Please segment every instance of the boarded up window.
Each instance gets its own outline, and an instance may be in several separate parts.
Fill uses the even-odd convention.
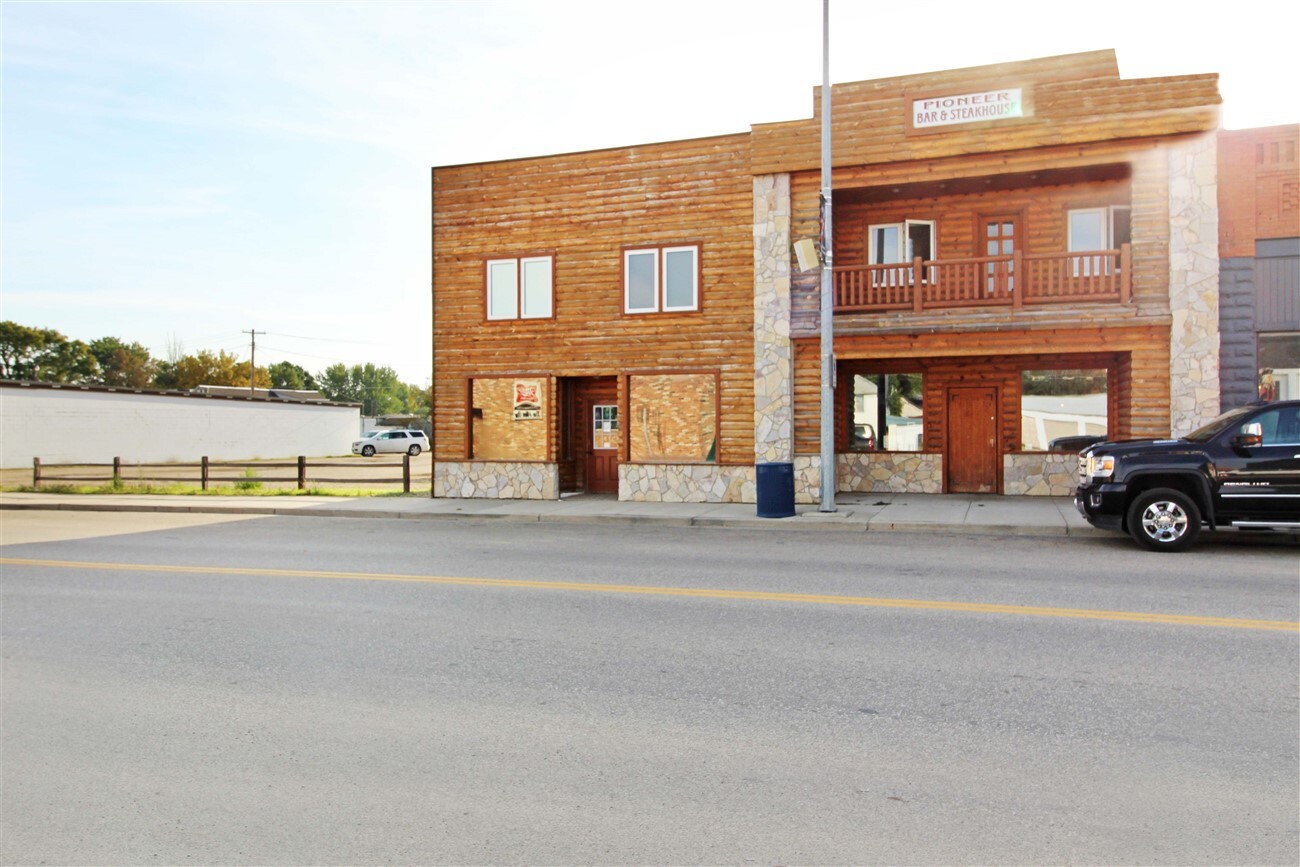
[[[717,380],[715,374],[671,374],[667,375],[637,375],[629,378],[630,432],[630,457],[632,461],[712,462],[716,460],[717,422]]]
[[[485,378],[472,380],[472,457],[478,460],[547,461],[547,426],[549,397],[546,378]]]

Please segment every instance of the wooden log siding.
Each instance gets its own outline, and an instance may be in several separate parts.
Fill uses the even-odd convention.
[[[912,220],[936,220],[936,247],[939,260],[982,256],[980,219],[984,216],[1012,213],[1021,216],[1021,252],[1034,255],[1064,252],[1067,246],[1068,210],[1123,203],[1131,206],[1131,253],[1128,301],[1139,318],[1169,316],[1168,210],[1169,182],[1165,149],[1179,140],[1115,141],[1084,147],[1056,148],[891,165],[850,167],[835,171],[835,263],[841,269],[867,262],[867,225]],[[975,181],[1061,172],[1076,174],[1092,171],[1104,180],[882,201],[864,201],[862,193],[925,184],[927,189],[951,182],[957,187]],[[801,172],[791,175],[792,238],[817,236],[820,181],[818,172]],[[793,336],[813,336],[819,331],[819,286],[816,271],[792,274],[791,307]],[[1062,323],[1090,319],[1097,311],[1061,300],[1034,311],[1037,317],[1052,311]],[[1017,312],[1010,306],[1001,308],[1005,326],[1015,324]],[[863,325],[880,321],[857,313]],[[836,319],[851,328],[852,316]],[[974,310],[982,316],[995,315],[991,310]],[[1114,177],[1120,167],[1128,177]],[[895,309],[906,308],[894,298]]]
[[[491,375],[520,374],[576,377],[690,369],[719,371],[719,459],[726,463],[753,462],[753,197],[746,134],[571,154],[434,169],[433,185],[434,269],[434,393],[435,457],[440,460],[465,459],[465,379]],[[700,245],[700,311],[685,313],[628,315],[623,312],[622,249],[629,246],[679,245]],[[540,251],[553,255],[553,320],[485,321],[483,261]],[[552,461],[560,438],[559,380],[550,380]],[[620,404],[626,408],[625,380],[619,379]]]
[[[1217,74],[1121,80],[1112,50],[1007,64],[833,85],[832,154],[835,166],[868,165],[1107,141],[1120,138],[1152,137],[1211,132],[1218,126]],[[1026,117],[996,122],[961,124],[923,131],[911,130],[911,99],[985,91],[1020,86],[1026,101]],[[812,170],[820,166],[820,90],[813,89],[813,118],[753,126],[753,174]]]
[[[983,384],[1000,386],[1002,397],[1002,453],[1019,451],[1019,372],[1026,369],[1113,367],[1108,379],[1111,435],[1123,437],[1156,437],[1169,435],[1170,391],[1168,328],[1167,324],[1121,327],[926,334],[881,334],[836,336],[835,356],[844,368],[856,365],[858,372],[920,372],[923,376],[926,411],[924,440],[926,452],[942,453],[945,431],[943,390],[952,385]],[[795,340],[794,369],[794,422],[796,455],[815,455],[820,452],[820,341],[814,337]],[[846,415],[837,415],[837,450],[845,450]],[[837,391],[837,408],[846,407],[848,398]],[[841,391],[849,377],[840,376]]]

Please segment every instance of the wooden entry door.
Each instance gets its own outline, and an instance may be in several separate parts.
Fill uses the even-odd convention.
[[[575,433],[582,460],[582,489],[589,493],[618,493],[618,461],[622,439],[622,422],[617,401],[617,383],[613,378],[579,380],[575,385],[572,412],[572,429]]]
[[[998,413],[997,409],[998,391],[996,387],[955,387],[947,389],[945,470],[947,491],[951,493],[998,493],[999,487]]]

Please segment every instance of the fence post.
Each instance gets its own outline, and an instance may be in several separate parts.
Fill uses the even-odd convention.
[[[41,478],[41,465],[39,457],[33,457],[33,489],[38,489]]]
[[[201,490],[205,491],[208,490],[209,484],[209,460],[208,456],[201,456]]]
[[[403,493],[409,494],[411,489],[410,455],[408,453],[403,455]]]
[[[112,480],[115,485],[121,481],[121,460],[120,456],[115,456],[113,460]]]
[[[298,490],[304,490],[306,487],[306,457],[301,455],[298,458],[298,482],[297,484]]]

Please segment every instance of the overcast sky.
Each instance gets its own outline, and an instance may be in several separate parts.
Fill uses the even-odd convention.
[[[335,362],[388,364],[406,381],[424,384],[430,375],[429,167],[745,131],[751,124],[808,117],[821,75],[821,0],[517,0],[337,3],[283,2],[0,3],[3,29],[3,285],[0,316],[88,341],[105,335],[143,343],[157,356],[223,349],[247,360],[250,330],[257,330],[257,363],[291,360],[314,373]],[[831,0],[832,79],[852,81],[1114,47],[1125,78],[1219,72],[1226,128],[1300,122],[1294,28],[1282,2],[1240,6],[1199,0],[1057,3]]]

